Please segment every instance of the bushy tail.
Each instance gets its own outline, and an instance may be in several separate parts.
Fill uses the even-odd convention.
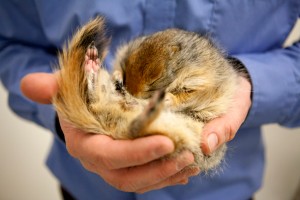
[[[89,111],[88,104],[89,98],[88,100],[87,80],[84,67],[86,52],[92,42],[97,49],[101,64],[104,58],[109,41],[106,37],[105,32],[104,22],[103,18],[97,17],[78,30],[69,42],[67,43],[59,57],[59,76],[58,80],[59,90],[57,94],[53,99],[53,103],[58,113],[67,120],[78,127],[86,131],[105,134],[105,130],[101,130],[100,125],[93,114]]]

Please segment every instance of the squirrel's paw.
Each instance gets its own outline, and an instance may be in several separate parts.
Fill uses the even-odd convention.
[[[88,87],[89,93],[91,93],[95,90],[95,86],[97,78],[97,74],[100,67],[100,60],[98,56],[98,51],[94,44],[94,42],[92,42],[87,49],[85,56],[85,65],[84,65],[87,76]]]

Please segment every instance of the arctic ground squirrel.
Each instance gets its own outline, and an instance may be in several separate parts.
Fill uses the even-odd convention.
[[[234,94],[238,84],[238,73],[227,59],[225,54],[208,38],[196,33],[177,29],[169,29],[148,35],[139,37],[120,46],[116,52],[113,72],[109,73],[103,65],[110,39],[106,38],[105,23],[104,17],[97,17],[80,28],[65,46],[59,56],[59,81],[58,79],[59,89],[53,101],[56,110],[63,118],[71,123],[76,127],[90,133],[107,135],[115,139],[132,139],[157,134],[169,137],[175,145],[175,151],[162,159],[174,156],[184,150],[189,150],[194,154],[195,164],[203,171],[216,168],[223,159],[226,149],[226,143],[210,155],[204,155],[200,147],[202,130],[204,125],[211,120],[224,114],[232,103]]]

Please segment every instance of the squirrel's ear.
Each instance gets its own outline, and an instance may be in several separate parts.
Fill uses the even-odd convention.
[[[174,45],[171,45],[169,49],[170,57],[171,57],[181,50],[181,45],[182,44],[178,43]]]

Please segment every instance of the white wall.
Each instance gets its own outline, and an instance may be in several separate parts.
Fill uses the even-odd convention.
[[[52,137],[51,133],[17,117],[9,110],[6,101],[8,97],[1,84],[0,89],[0,183],[0,199],[7,200],[60,200],[60,195],[58,189],[58,183],[47,169],[44,164],[45,159],[51,143]],[[256,200],[284,200],[291,199],[300,181],[300,129],[295,129],[291,130],[279,127],[275,125],[269,125],[264,127],[264,135],[266,146],[266,152],[267,164],[263,188],[256,194]],[[300,23],[293,35],[287,43],[290,43],[300,35]]]
[[[47,153],[50,147],[52,139],[51,133],[33,124],[23,120],[16,116],[8,109],[7,100],[7,94],[0,83],[0,200],[56,200],[60,199],[60,195],[58,191],[58,183],[52,175],[44,165]]]
[[[300,182],[300,129],[287,129],[280,127],[276,125],[269,125],[264,127],[263,127],[265,143],[266,145],[266,161],[267,159],[266,172],[264,178],[264,184],[261,190],[256,194],[256,200],[290,200],[294,195]]]

